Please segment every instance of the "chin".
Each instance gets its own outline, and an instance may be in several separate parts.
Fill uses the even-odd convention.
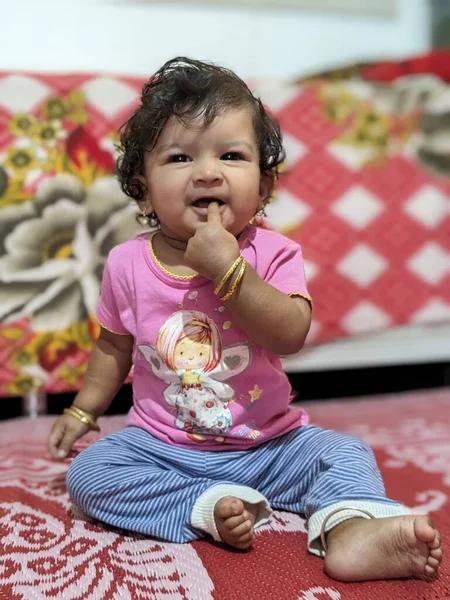
[[[197,230],[201,228],[201,226],[205,224],[207,222],[198,220],[193,223],[191,223],[186,227],[186,231],[190,232],[188,233],[189,237],[191,237],[195,234]]]
[[[235,236],[237,237],[238,236],[245,230],[249,223],[245,222],[246,223],[235,223],[231,224],[228,226],[226,226],[226,229]]]

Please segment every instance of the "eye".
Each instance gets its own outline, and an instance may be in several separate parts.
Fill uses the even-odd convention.
[[[243,154],[239,152],[227,152],[221,156],[221,160],[230,161],[243,160],[244,158]]]
[[[200,356],[203,356],[203,352],[200,352]]]
[[[183,154],[174,154],[169,157],[168,162],[171,163],[183,163],[188,162],[191,160],[187,155]]]

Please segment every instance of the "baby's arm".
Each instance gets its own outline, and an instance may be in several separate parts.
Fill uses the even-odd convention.
[[[301,297],[291,297],[262,279],[248,264],[243,277],[236,291],[226,303],[234,315],[235,320],[254,342],[272,352],[281,355],[294,354],[302,348],[310,327],[311,317],[311,308],[309,302]],[[222,226],[220,211],[217,203],[213,202],[209,204],[207,222],[196,230],[195,235],[189,240],[184,259],[200,273],[212,281],[216,289],[223,276],[239,255],[239,247],[236,238]],[[229,290],[238,274],[239,266],[221,292],[221,297]]]
[[[234,318],[238,324],[249,336],[254,342],[272,352],[281,355],[294,354],[301,349],[308,333],[311,321],[311,305],[304,297],[290,297],[263,280],[251,267],[247,265],[243,278],[237,290],[225,304],[234,314]],[[227,291],[236,276],[236,272],[224,291]],[[220,277],[213,284],[218,285]]]
[[[89,361],[87,370],[82,386],[75,399],[73,404],[96,418],[107,410],[117,392],[125,380],[131,368],[132,360],[133,337],[129,335],[120,335],[112,333],[102,327],[100,335],[95,344]],[[55,458],[62,458],[67,456],[75,441],[84,435],[89,431],[89,427],[76,419],[72,415],[63,414],[54,423],[48,439],[48,448],[51,455]]]
[[[92,352],[82,386],[74,401],[76,406],[97,417],[105,413],[130,371],[132,363],[133,336],[116,334],[102,328]]]

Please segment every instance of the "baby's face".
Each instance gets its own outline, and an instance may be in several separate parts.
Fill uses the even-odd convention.
[[[189,239],[201,224],[207,221],[208,205],[213,199],[219,202],[223,227],[235,235],[241,233],[270,191],[266,179],[261,177],[259,165],[259,152],[250,111],[245,108],[229,110],[218,116],[208,128],[201,129],[202,121],[192,122],[188,128],[174,118],[169,119],[153,151],[146,155],[145,174],[151,206],[159,218],[163,232],[185,240]]]
[[[185,338],[176,345],[174,356],[174,364],[176,369],[191,370],[204,368],[208,362],[211,349],[209,345],[198,342],[189,338]]]

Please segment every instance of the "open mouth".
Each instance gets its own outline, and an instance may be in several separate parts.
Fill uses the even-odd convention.
[[[224,205],[223,201],[216,198],[201,198],[192,203],[192,207],[193,206],[197,208],[208,208],[210,204],[214,202],[218,204],[220,206]]]

